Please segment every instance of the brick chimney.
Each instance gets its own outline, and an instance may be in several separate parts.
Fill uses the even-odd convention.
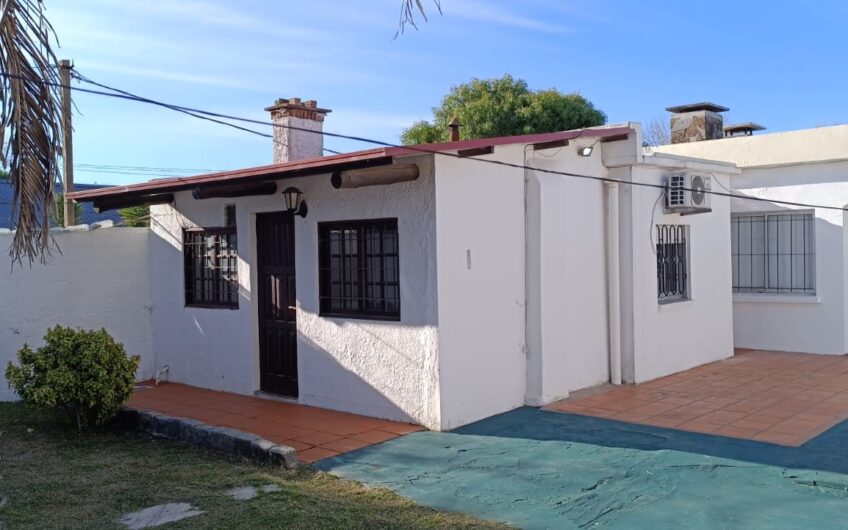
[[[303,101],[299,98],[279,99],[271,106],[264,109],[270,113],[272,121],[275,126],[273,133],[274,137],[273,162],[279,163],[323,156],[323,124],[326,114],[332,112],[328,109],[318,108],[316,100],[309,100]]]
[[[722,112],[727,112],[728,108],[708,102],[697,103],[666,108],[668,112],[672,113],[670,125],[671,135],[671,143],[676,144],[719,139],[724,137]]]

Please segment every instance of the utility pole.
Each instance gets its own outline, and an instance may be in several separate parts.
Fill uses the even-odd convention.
[[[73,175],[72,112],[71,87],[71,71],[73,67],[71,60],[63,59],[59,65],[60,80],[62,87],[62,104],[61,109],[63,138],[62,142],[63,150],[63,211],[64,215],[63,224],[66,227],[76,224],[74,201],[68,198],[68,193],[73,191]]]

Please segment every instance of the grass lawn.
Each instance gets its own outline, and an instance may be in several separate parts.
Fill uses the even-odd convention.
[[[171,530],[205,528],[228,529],[314,528],[505,528],[499,525],[458,514],[441,512],[419,506],[387,490],[375,489],[310,470],[286,471],[234,460],[178,443],[109,430],[80,437],[56,416],[26,408],[21,404],[0,404],[0,494],[7,496],[7,504],[0,509],[0,528],[21,529],[83,528],[123,528],[117,521],[123,514],[165,502],[187,502],[208,513],[160,527]],[[251,500],[237,501],[224,494],[230,488],[247,485],[259,486],[276,483],[282,491],[262,494]]]

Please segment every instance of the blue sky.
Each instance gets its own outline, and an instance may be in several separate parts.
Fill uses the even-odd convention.
[[[60,56],[73,59],[79,71],[90,78],[158,100],[265,120],[263,108],[279,97],[314,99],[333,110],[324,129],[395,142],[404,126],[426,117],[451,86],[474,77],[496,77],[507,73],[526,79],[532,87],[582,93],[607,114],[610,122],[665,119],[665,106],[707,100],[730,107],[729,121],[756,121],[775,131],[848,123],[847,3],[834,1],[755,1],[493,0],[443,0],[441,17],[429,2],[431,20],[395,39],[400,0],[313,0],[309,2],[262,0],[77,0],[70,2],[47,0],[48,14],[60,38]],[[146,105],[76,93],[75,160],[79,164],[211,169],[229,169],[271,162],[271,141]],[[78,170],[77,182],[126,183],[147,180],[149,176]],[[347,151],[370,146],[327,138],[326,147]]]

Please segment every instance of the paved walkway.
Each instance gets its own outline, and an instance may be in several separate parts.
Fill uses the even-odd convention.
[[[386,487],[423,504],[505,522],[521,528],[569,530],[591,528],[632,530],[679,529],[696,530],[733,529],[782,530],[814,529],[818,530],[843,529],[848,525],[848,421],[800,447],[794,447],[624,423],[619,421],[523,408],[448,433],[418,432],[382,444],[318,462],[318,467],[344,477]]]
[[[180,417],[190,418],[215,426],[222,426],[256,434],[275,443],[281,443],[292,447],[296,450],[299,461],[309,463],[395,438],[401,435],[420,430],[419,426],[377,419],[341,412],[302,405],[208,390],[174,383],[165,383],[157,387],[150,386],[136,391],[128,403],[129,407]]]
[[[775,352],[749,351],[727,360],[709,364],[656,380],[633,386],[611,387],[593,395],[571,398],[549,405],[549,410],[704,433],[709,433],[798,447],[848,417],[848,356],[820,355]]]

